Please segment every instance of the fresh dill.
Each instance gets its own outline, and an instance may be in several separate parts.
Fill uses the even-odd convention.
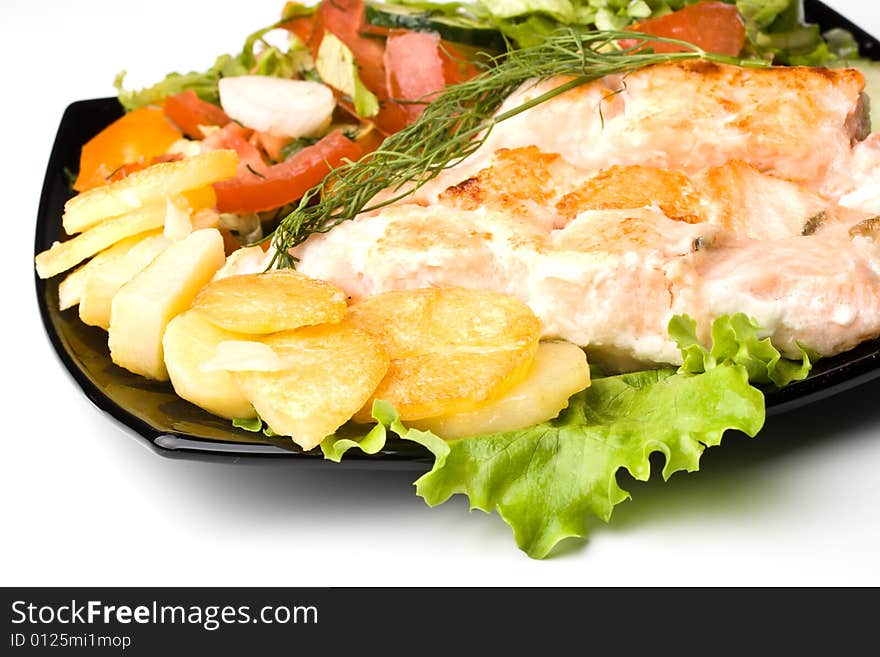
[[[493,59],[491,67],[467,81],[448,87],[428,104],[417,121],[385,140],[380,148],[357,162],[349,162],[331,171],[322,183],[307,192],[293,211],[283,219],[271,238],[276,251],[270,267],[294,267],[295,259],[288,251],[316,233],[323,233],[363,212],[371,211],[398,201],[479,149],[495,125],[574,88],[609,75],[626,74],[649,65],[688,60],[702,59],[714,63],[765,67],[767,62],[747,61],[707,52],[686,42],[625,31],[588,31],[565,30],[549,37],[537,45],[519,49]],[[497,113],[503,101],[526,81],[551,78],[556,76],[571,76],[570,80],[512,109]],[[688,50],[674,53],[655,53],[649,48],[652,42],[672,43]],[[620,48],[619,40],[631,40],[631,47]],[[382,190],[390,191],[380,200],[372,200]]]

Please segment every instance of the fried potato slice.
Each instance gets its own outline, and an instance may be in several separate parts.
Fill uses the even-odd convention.
[[[113,362],[135,373],[158,380],[168,380],[168,373],[165,366],[162,339],[166,327],[172,318],[187,309],[196,293],[208,282],[225,261],[222,237],[217,229],[205,229],[192,233],[184,239],[171,245],[118,291],[112,300],[108,342]]]
[[[534,358],[541,332],[540,322],[527,305],[514,297],[493,292],[460,288],[429,288],[414,290],[389,292],[364,299],[350,308],[347,321],[375,337],[391,358],[389,370],[368,404],[355,418],[360,421],[369,421],[372,399],[381,399],[394,405],[403,420],[411,420],[468,411],[502,394],[524,378]]]
[[[110,247],[114,244],[127,238],[164,226],[168,213],[169,199],[162,198],[129,213],[108,220],[95,226],[65,242],[57,242],[49,249],[37,255],[35,261],[38,275],[42,278],[49,278],[70,268]],[[176,207],[184,210],[190,214],[208,207],[216,201],[212,189],[192,190],[170,200]]]
[[[343,322],[306,327],[265,336],[262,341],[273,349],[283,360],[297,364],[292,369],[278,372],[236,372],[232,375],[247,399],[275,433],[291,437],[304,450],[312,449],[354,415],[368,400],[388,369],[389,360],[384,351],[370,335]]]
[[[166,208],[164,202],[149,205],[125,215],[111,219],[65,242],[57,242],[49,249],[37,255],[35,259],[37,272],[40,278],[49,278],[67,270],[122,240],[163,226]]]
[[[127,238],[100,252],[89,261],[72,272],[59,285],[59,307],[61,311],[79,304],[85,291],[89,279],[105,268],[114,268],[119,260],[124,257],[136,245],[143,241],[150,234],[144,234]]]
[[[141,208],[153,202],[191,190],[208,186],[216,182],[235,177],[239,156],[232,150],[217,150],[173,162],[159,163],[133,173],[119,181],[87,191],[72,198],[66,203],[62,221],[65,232],[72,235],[83,231],[103,221]]]
[[[216,325],[227,330],[255,334],[268,334],[298,328],[304,326],[338,322],[342,320],[346,311],[345,295],[340,289],[328,282],[308,277],[289,268],[253,274],[241,274],[215,280],[200,291],[193,302],[193,307]]]
[[[246,339],[250,337],[228,332],[213,325],[195,311],[189,310],[173,318],[166,327],[162,340],[165,364],[174,390],[182,398],[214,414],[228,418],[254,418],[255,414],[253,407],[241,391],[230,373],[222,370],[206,370],[201,366],[214,358],[218,344],[225,342]]]
[[[93,258],[85,267],[101,257],[104,264],[91,273],[86,282],[80,299],[79,310],[80,319],[86,324],[109,330],[112,302],[115,295],[126,283],[143,270],[161,253],[173,243],[159,231],[133,237],[118,243]]]
[[[540,342],[533,364],[524,380],[497,398],[486,403],[469,412],[450,414],[410,422],[409,426],[422,430],[428,430],[445,439],[449,440],[515,430],[536,425],[556,417],[568,405],[570,397],[590,386],[590,372],[584,351],[576,345],[568,342]]]

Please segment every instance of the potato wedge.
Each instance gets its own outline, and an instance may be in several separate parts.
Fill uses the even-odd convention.
[[[364,405],[386,373],[388,366],[388,357],[376,341],[367,334],[343,322],[338,324],[324,324],[287,331],[264,337],[262,341],[273,349],[282,358],[298,364],[294,369],[278,372],[235,372],[233,376],[243,393],[274,432],[290,437],[305,450],[311,449],[351,418],[354,413]]]
[[[105,267],[113,268],[119,260],[125,256],[136,245],[146,239],[148,234],[127,238],[100,252],[89,261],[72,272],[59,285],[59,306],[61,311],[79,304],[84,293],[89,279]]]
[[[237,275],[215,280],[199,292],[193,302],[193,307],[216,325],[230,331],[257,334],[268,334],[298,328],[304,326],[338,322],[342,320],[346,311],[345,294],[331,283],[311,278],[290,269],[258,273]]]
[[[102,256],[107,258],[104,265],[93,271],[86,282],[80,299],[79,310],[80,319],[86,324],[100,327],[108,331],[110,325],[111,305],[114,296],[126,283],[143,270],[172,243],[160,232],[153,232],[145,235],[139,235],[120,242],[95,257],[87,266]]]
[[[112,300],[108,343],[113,362],[135,373],[158,380],[168,380],[168,374],[164,361],[162,339],[167,324],[173,317],[187,309],[198,291],[206,284],[225,261],[222,236],[216,228],[192,232],[188,237],[171,245],[118,291]]]
[[[72,198],[66,204],[62,221],[65,232],[72,235],[83,231],[103,221],[141,208],[153,202],[191,190],[208,186],[215,182],[235,177],[239,156],[232,150],[217,150],[173,162],[159,163],[133,173],[119,181],[87,191]]]
[[[541,332],[540,322],[528,306],[514,297],[492,292],[459,288],[429,288],[415,290],[390,292],[367,298],[350,308],[347,321],[375,337],[392,359],[388,373],[367,405],[356,417],[359,421],[369,421],[372,399],[381,399],[394,405],[404,421],[470,411],[489,400],[498,397],[524,378],[534,358]]]
[[[590,371],[584,351],[576,345],[566,342],[540,342],[533,364],[524,380],[500,396],[468,412],[445,415],[410,422],[409,426],[422,430],[428,430],[445,439],[449,440],[520,429],[538,424],[556,417],[567,406],[571,396],[590,386]]]
[[[248,337],[226,331],[213,325],[195,311],[189,310],[173,318],[167,325],[162,340],[165,364],[174,390],[182,398],[214,414],[228,418],[254,418],[255,414],[253,407],[240,390],[230,373],[222,370],[204,371],[201,366],[213,358],[218,344]]]

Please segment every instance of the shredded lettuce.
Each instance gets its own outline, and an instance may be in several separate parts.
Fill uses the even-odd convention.
[[[320,445],[325,457],[338,462],[348,450],[356,448],[370,455],[380,452],[391,434],[424,445],[435,458],[433,468],[415,482],[417,492],[432,507],[459,493],[469,496],[471,508],[497,512],[512,528],[518,546],[533,558],[543,558],[565,537],[584,537],[587,533],[587,519],[590,513],[608,522],[615,506],[631,496],[618,485],[617,472],[624,468],[637,480],[647,480],[651,475],[650,455],[656,451],[665,455],[664,480],[679,471],[696,471],[704,448],[719,445],[726,430],[737,430],[754,437],[765,423],[764,394],[749,382],[772,382],[782,385],[807,375],[811,363],[805,349],[802,362],[785,361],[745,314],[717,318],[712,327],[713,344],[707,348],[698,342],[694,321],[685,316],[674,317],[668,331],[681,348],[685,364],[679,369],[658,369],[594,379],[592,386],[571,398],[568,408],[553,420],[526,429],[445,442],[432,433],[405,428],[391,405],[376,401],[372,413],[378,424],[366,433],[330,436]]]
[[[246,39],[240,53],[236,56],[225,54],[218,57],[210,68],[202,72],[170,73],[161,81],[149,87],[138,90],[125,90],[124,85],[125,71],[121,71],[114,80],[119,100],[127,112],[149,105],[159,105],[165,97],[192,89],[202,100],[219,105],[220,101],[218,87],[220,78],[255,74],[287,78],[300,69],[304,46],[293,38],[286,52],[265,42],[264,38],[267,33],[277,28],[285,22],[297,17],[311,15],[315,8],[288,2],[282,19],[249,35]],[[256,46],[259,42],[265,47],[257,56]]]

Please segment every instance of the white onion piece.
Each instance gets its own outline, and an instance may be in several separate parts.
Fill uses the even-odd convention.
[[[283,138],[294,138],[314,136],[325,130],[329,126],[335,106],[335,98],[330,88],[323,84],[311,81],[283,79],[256,75],[224,78],[219,81],[219,88],[221,104],[225,113],[247,127]]]

